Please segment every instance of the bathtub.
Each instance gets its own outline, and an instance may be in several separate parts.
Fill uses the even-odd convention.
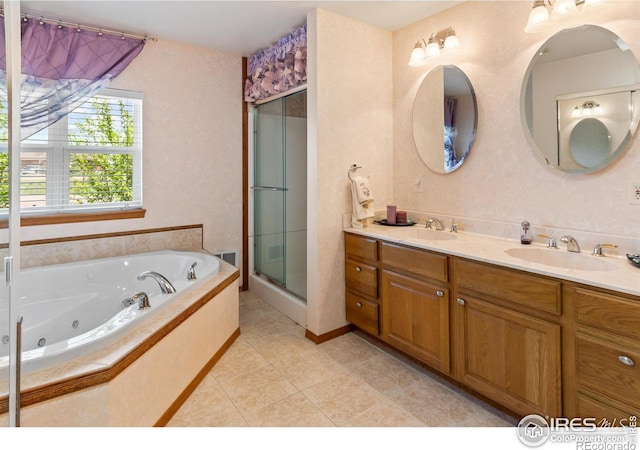
[[[181,298],[221,271],[218,258],[203,253],[166,250],[26,269],[20,272],[20,313],[23,317],[22,336],[22,372],[27,373],[38,370],[91,353],[115,341],[144,321],[157,314],[175,299]],[[0,354],[0,377],[8,370],[9,332],[7,310],[0,310]],[[138,280],[137,275],[144,271],[155,271],[166,277],[177,290],[172,294],[163,294],[157,281],[151,278]],[[140,309],[132,298],[141,291],[149,296],[150,309]],[[195,263],[196,280],[187,280],[188,269]],[[5,308],[8,303],[7,298],[0,298],[0,305]]]

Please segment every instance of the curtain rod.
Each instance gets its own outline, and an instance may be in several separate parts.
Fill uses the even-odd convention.
[[[118,31],[92,26],[84,25],[77,23],[56,19],[47,18],[42,16],[29,13],[22,13],[21,16],[23,20],[30,18],[39,20],[41,24],[48,23],[55,24],[59,27],[66,26],[64,27],[76,28],[78,31],[83,30],[98,32],[100,34],[107,34],[120,36],[124,39],[125,38],[140,39],[146,41],[158,42],[157,38],[146,35],[142,35]],[[0,8],[0,17],[4,17],[4,9]]]

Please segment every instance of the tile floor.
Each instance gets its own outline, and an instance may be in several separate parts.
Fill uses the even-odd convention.
[[[347,334],[317,346],[304,337],[304,329],[250,292],[240,294],[240,321],[241,335],[224,355],[167,425],[173,427],[462,427],[499,427],[514,426],[516,421],[397,355],[373,345],[356,332]]]

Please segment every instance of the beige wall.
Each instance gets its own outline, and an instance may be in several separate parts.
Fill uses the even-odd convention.
[[[308,99],[308,329],[319,335],[344,325],[344,265],[341,215],[352,210],[346,170],[355,162],[363,167],[359,173],[369,176],[377,211],[395,202],[399,208],[431,212],[438,214],[517,223],[525,216],[535,225],[640,237],[639,207],[627,204],[627,183],[640,180],[640,140],[636,135],[624,155],[609,167],[591,175],[568,175],[544,166],[527,143],[520,121],[519,104],[522,78],[535,51],[553,32],[531,35],[523,33],[531,2],[510,1],[490,2],[469,1],[392,33],[320,9],[309,14]],[[241,58],[211,50],[162,41],[150,44],[112,86],[144,92],[144,205],[148,213],[144,219],[24,228],[23,240],[198,223],[204,223],[204,245],[208,250],[241,249]],[[476,143],[467,162],[458,171],[444,176],[428,170],[417,154],[411,132],[413,98],[424,75],[437,64],[457,64],[471,80],[478,98],[479,122]],[[635,2],[615,2],[599,12],[594,22],[621,35],[636,56],[640,55],[640,9]],[[409,67],[407,63],[416,39],[452,25],[464,48],[422,68]],[[424,193],[413,193],[413,179],[419,175],[425,180]]]
[[[143,205],[147,210],[145,219],[135,219],[22,228],[22,239],[27,240],[203,223],[204,248],[211,251],[233,249],[241,250],[241,222],[242,218],[241,163],[242,122],[241,99],[241,58],[212,50],[160,40],[148,43],[138,58],[110,85],[114,88],[144,92],[143,119]]]
[[[469,1],[398,31],[393,35],[394,134],[394,200],[404,208],[458,217],[468,217],[518,224],[525,216],[534,226],[547,226],[570,230],[580,230],[640,238],[640,206],[627,203],[628,182],[640,180],[640,140],[636,134],[624,155],[604,170],[588,175],[569,175],[545,166],[535,155],[526,138],[520,120],[520,91],[524,74],[535,52],[560,26],[541,34],[525,34],[523,30],[532,2],[511,1],[487,2]],[[476,91],[479,113],[476,143],[467,162],[456,172],[446,175],[437,174],[426,167],[418,157],[411,132],[413,98],[421,81],[429,70],[439,64],[455,64],[465,71]],[[605,27],[618,34],[631,48],[637,59],[640,54],[640,7],[636,1],[607,3],[606,7],[589,16],[592,23]],[[434,60],[424,67],[409,67],[407,63],[416,40],[450,26],[454,28],[461,42],[462,50]],[[425,178],[424,193],[413,193],[412,180],[418,176]]]
[[[351,212],[350,186],[347,177],[348,168],[355,163],[363,167],[357,174],[369,176],[376,207],[382,207],[393,200],[392,167],[392,108],[391,33],[320,9],[308,16],[309,44],[308,119],[309,123],[308,154],[309,175],[308,236],[308,329],[319,335],[345,325],[344,300],[344,256],[341,213]]]
[[[520,220],[526,217],[535,226],[594,232],[636,238],[640,237],[640,206],[627,204],[628,182],[640,180],[640,140],[636,135],[622,157],[605,169],[589,175],[570,175],[550,168],[540,161],[527,141],[520,120],[520,93],[523,77],[534,53],[560,26],[540,34],[527,34],[523,31],[531,6],[529,1],[468,1],[391,34],[322,10],[309,16],[310,53],[309,82],[310,113],[309,162],[309,255],[318,255],[309,265],[308,329],[320,335],[344,324],[343,253],[340,214],[351,210],[346,171],[352,162],[363,166],[361,173],[370,175],[376,210],[383,210],[387,203],[395,203],[400,208],[462,218],[511,223],[517,239]],[[422,80],[429,70],[440,64],[455,64],[466,73],[474,87],[478,104],[478,130],[475,145],[467,162],[453,174],[438,174],[430,170],[419,157],[412,137],[412,111],[415,94]],[[637,57],[640,53],[640,9],[636,2],[616,2],[588,17],[590,22],[607,28],[621,36]],[[450,26],[456,30],[463,49],[418,68],[407,66],[415,41]],[[415,177],[423,177],[424,193],[414,193]]]

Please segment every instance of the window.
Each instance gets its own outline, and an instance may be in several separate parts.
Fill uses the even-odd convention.
[[[133,92],[109,90],[95,96],[54,124],[21,142],[20,202],[22,214],[42,214],[60,212],[76,212],[109,211],[142,208],[142,94]],[[6,105],[0,117],[0,208],[8,209],[7,134]]]

